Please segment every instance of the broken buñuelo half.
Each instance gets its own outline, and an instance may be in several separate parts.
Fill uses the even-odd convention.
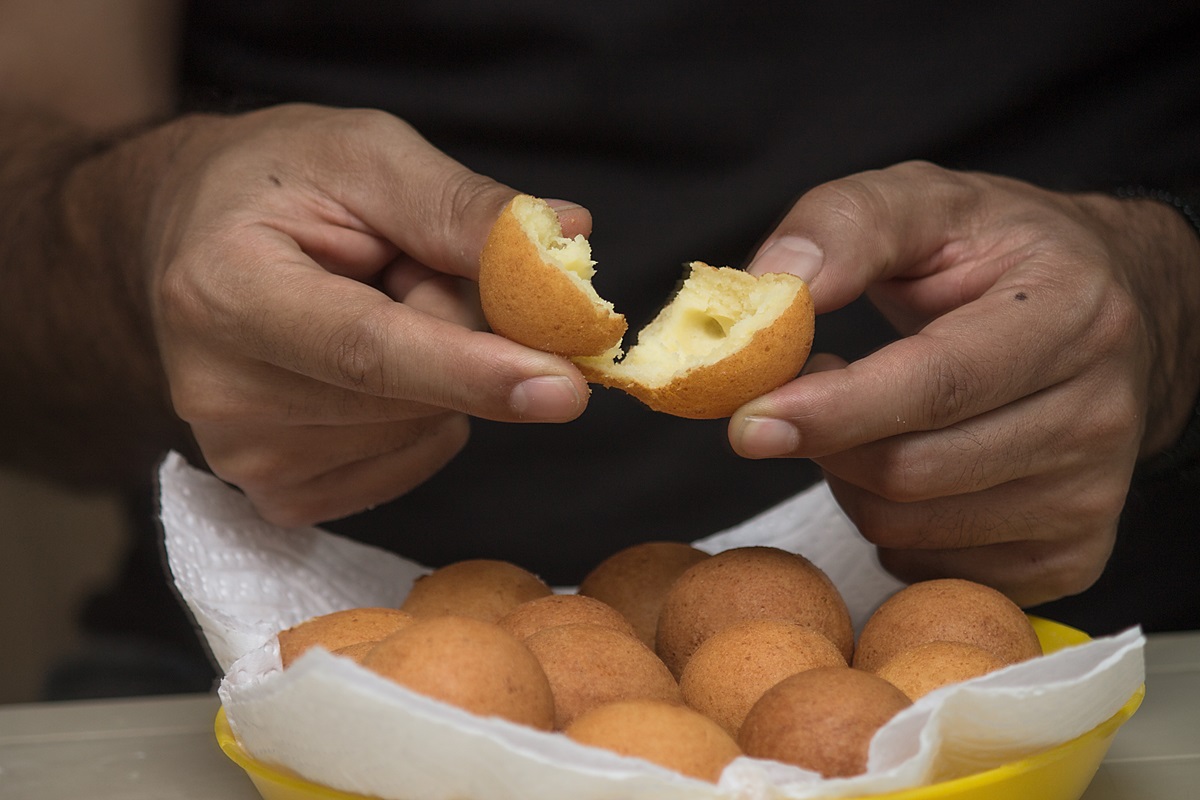
[[[520,344],[571,358],[588,381],[625,391],[656,411],[689,418],[728,418],[739,406],[784,384],[799,373],[810,351],[814,328],[814,311],[806,282],[794,275],[773,273],[756,277],[740,269],[692,262],[676,294],[638,335],[636,343],[625,353],[622,348],[627,322],[591,285],[595,267],[586,237],[564,238],[557,214],[544,200],[519,194],[506,206],[490,232],[480,258],[479,289],[483,312],[493,331]]]

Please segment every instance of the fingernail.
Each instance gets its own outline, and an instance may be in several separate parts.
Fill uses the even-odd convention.
[[[578,203],[573,201],[554,198],[544,198],[546,203],[557,212],[562,213],[568,211],[579,209],[583,207]]]
[[[740,438],[741,452],[747,456],[757,458],[766,458],[790,455],[798,449],[800,442],[799,432],[792,424],[780,419],[764,417],[748,417],[745,421]]]
[[[510,407],[519,418],[528,421],[566,421],[578,416],[582,399],[573,382],[567,377],[550,375],[527,379],[516,386],[511,393],[509,400]]]
[[[749,271],[756,275],[773,272],[791,273],[809,283],[820,272],[823,262],[823,252],[815,243],[803,237],[784,235],[774,240],[762,251],[749,267]]]

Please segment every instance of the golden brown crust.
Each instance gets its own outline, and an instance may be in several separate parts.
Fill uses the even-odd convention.
[[[814,629],[782,619],[764,618],[742,621],[719,630],[703,641],[685,665],[680,678],[680,689],[686,704],[719,723],[735,738],[748,711],[768,689],[789,676],[811,668],[831,666],[848,666],[845,657],[828,637]]]
[[[462,616],[495,622],[522,603],[533,599],[550,595],[552,591],[547,584],[531,572],[507,561],[481,558],[462,560],[445,565],[416,580],[402,604],[401,608],[415,617],[428,617],[444,615]]]
[[[600,355],[619,345],[627,327],[624,317],[595,302],[562,269],[547,261],[514,212],[519,196],[509,203],[491,229],[481,255],[479,281],[480,297],[484,314],[494,332],[529,347],[566,356]]]
[[[756,279],[741,271],[694,262],[684,292],[699,272],[698,287],[689,302],[676,305],[683,291],[665,307],[659,318],[642,331],[630,354],[641,348],[638,358],[620,359],[622,339],[627,329],[625,318],[594,291],[589,247],[584,239],[564,240],[556,214],[544,201],[520,194],[507,205],[492,228],[481,255],[479,287],[483,311],[494,332],[530,347],[572,358],[587,381],[625,391],[656,411],[682,417],[702,419],[727,417],[749,401],[783,385],[799,373],[809,353],[813,339],[814,311],[806,283],[793,275],[769,274]],[[734,322],[743,332],[718,346],[693,351],[691,345],[708,337],[702,332],[689,343],[663,341],[690,327],[689,320],[722,327]],[[769,322],[751,334],[760,319]]]
[[[692,777],[716,783],[725,767],[741,754],[736,742],[715,722],[684,706],[647,699],[638,699],[615,702],[598,707],[579,717],[565,732],[568,737],[580,743],[611,750],[620,754],[644,759]]]
[[[634,699],[651,699],[678,704],[683,702],[678,684],[665,665],[650,648],[633,636],[606,626],[588,623],[574,623],[543,629],[524,640],[525,646],[534,654],[547,676],[554,698],[556,729],[567,728],[580,715],[594,708],[616,701]]]
[[[935,579],[912,584],[895,593],[872,614],[861,631],[853,661],[856,667],[873,673],[899,652],[932,641],[957,641],[976,645],[994,654],[1006,664],[1027,660],[1042,654],[1040,642],[1027,616],[1014,602],[992,587],[962,579]]]
[[[902,651],[890,658],[876,670],[875,674],[897,687],[913,701],[938,688],[982,676],[1005,666],[1005,662],[997,655],[971,643],[935,640]]]
[[[553,697],[548,679],[532,652],[496,624],[469,617],[439,616],[418,619],[377,644],[363,659],[362,666],[412,690],[482,716],[496,716],[543,730],[551,730],[554,720]]]
[[[794,674],[769,689],[749,712],[739,732],[738,743],[748,756],[794,764],[820,773],[826,778],[847,777],[863,773],[867,766],[870,742],[875,732],[911,703],[901,691],[874,675],[844,666],[814,668]]]
[[[605,626],[634,638],[638,636],[631,624],[619,611],[600,600],[580,594],[553,594],[522,603],[499,620],[498,625],[522,641],[543,630],[563,625],[584,623]]]
[[[412,622],[413,616],[396,608],[359,607],[337,611],[311,618],[280,632],[278,638],[282,665],[286,668],[311,647],[318,646],[332,652],[360,642],[380,640]]]
[[[792,302],[775,323],[759,331],[739,350],[715,363],[696,367],[663,386],[650,387],[629,379],[627,375],[594,361],[575,363],[588,381],[627,392],[655,411],[686,418],[703,419],[728,417],[744,404],[792,380],[801,370],[810,352],[814,331],[814,314],[811,298],[806,286],[797,292]]]
[[[675,580],[692,565],[711,556],[707,553],[689,544],[671,541],[648,541],[629,546],[609,556],[589,572],[578,585],[579,595],[597,598],[620,613],[629,621],[639,638],[650,647],[654,647],[658,619],[664,598]]]
[[[676,580],[664,600],[658,623],[656,650],[673,674],[680,675],[687,661],[704,640],[722,628],[751,619],[771,618],[788,620],[817,630],[832,641],[848,662],[853,655],[854,633],[849,611],[843,598],[826,573],[802,555],[771,546],[743,546],[721,552],[692,566]]]

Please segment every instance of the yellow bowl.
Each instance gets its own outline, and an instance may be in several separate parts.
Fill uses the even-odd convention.
[[[1086,790],[1120,726],[1132,716],[1142,702],[1145,690],[1142,686],[1113,716],[1090,731],[1068,742],[1030,757],[962,778],[858,800],[1009,800],[1020,797],[1024,800],[1078,800]],[[215,730],[218,743],[223,752],[247,773],[264,800],[372,800],[362,795],[335,790],[306,780],[286,771],[257,761],[242,749],[232,733],[222,708],[216,717]],[[1046,653],[1090,640],[1085,633],[1064,625],[1035,617],[1030,618]]]

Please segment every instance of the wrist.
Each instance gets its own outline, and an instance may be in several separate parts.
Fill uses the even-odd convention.
[[[1200,238],[1200,191],[1194,191],[1182,193],[1175,193],[1160,189],[1151,188],[1140,185],[1133,185],[1119,188],[1113,192],[1116,197],[1122,199],[1139,199],[1155,201],[1172,208],[1184,218]]]
[[[1200,394],[1200,330],[1192,322],[1200,311],[1200,216],[1185,196],[1135,187],[1117,191],[1114,197],[1097,198],[1097,202],[1108,208],[1107,227],[1111,248],[1125,266],[1126,286],[1140,305],[1149,343],[1147,394],[1145,429],[1138,460],[1153,459],[1173,447],[1194,422],[1197,399]]]
[[[0,254],[5,266],[0,282],[6,312],[0,322],[0,375],[23,391],[7,393],[0,409],[14,433],[3,454],[5,462],[60,480],[89,485],[125,485],[146,480],[155,459],[165,448],[184,445],[186,434],[170,408],[150,326],[141,248],[159,154],[138,147],[146,132],[101,138],[78,126],[33,109],[0,109],[2,149],[13,156],[0,160]]]
[[[1200,473],[1200,392],[1193,402],[1181,432],[1168,446],[1151,454],[1139,463],[1137,474],[1138,480],[1153,480],[1166,475],[1179,475],[1194,476]],[[1191,226],[1195,235],[1192,242],[1200,244],[1200,191],[1179,194],[1138,186],[1120,188],[1115,193],[1117,197],[1125,199],[1140,198],[1155,201],[1174,210]]]

